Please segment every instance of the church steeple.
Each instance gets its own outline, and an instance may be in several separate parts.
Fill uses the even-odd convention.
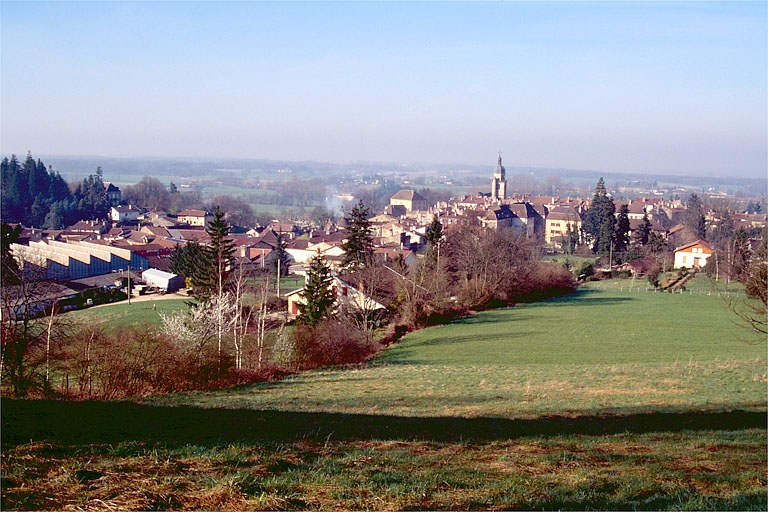
[[[506,197],[506,186],[505,169],[502,163],[502,159],[501,152],[499,152],[498,162],[493,174],[491,192],[491,198],[494,200],[498,200],[503,201]]]

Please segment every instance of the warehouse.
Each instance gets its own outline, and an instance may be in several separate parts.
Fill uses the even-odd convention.
[[[155,269],[148,269],[142,273],[142,278],[147,285],[169,292],[174,292],[181,288],[183,288],[185,284],[185,280],[183,276]]]

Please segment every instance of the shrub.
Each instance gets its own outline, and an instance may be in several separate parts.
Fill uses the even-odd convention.
[[[314,326],[310,326],[302,323],[296,324],[292,337],[293,342],[290,355],[289,367],[296,370],[305,370],[332,365],[349,364],[363,362],[378,350],[380,345],[367,341],[366,333],[362,331],[354,325],[335,319],[324,319]]]
[[[594,274],[594,264],[584,261],[580,266],[576,273],[579,280],[584,280],[590,277]]]

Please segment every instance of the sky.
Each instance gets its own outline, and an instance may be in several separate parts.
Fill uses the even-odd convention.
[[[766,2],[255,2],[12,2],[0,1],[0,154],[134,156],[228,158],[495,165],[500,150],[506,165],[636,173],[766,177],[768,156],[768,15]]]

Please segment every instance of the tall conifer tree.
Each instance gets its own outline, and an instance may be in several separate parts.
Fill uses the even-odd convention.
[[[648,244],[651,231],[651,224],[650,220],[646,211],[644,211],[643,217],[641,222],[638,227],[633,234],[633,236],[636,242],[643,246]]]
[[[604,180],[602,176],[597,183],[591,205],[585,216],[583,224],[584,232],[588,234],[593,242],[593,251],[602,254],[607,254],[610,252],[614,239],[616,219],[615,216],[615,205],[612,198],[608,195]]]
[[[331,286],[332,281],[331,270],[327,265],[323,257],[318,255],[310,261],[310,266],[307,272],[307,279],[304,288],[300,294],[305,302],[298,305],[299,311],[297,321],[313,328],[323,318],[329,315],[335,301],[335,294]]]
[[[623,252],[627,250],[629,246],[629,241],[630,223],[628,215],[629,213],[629,208],[627,204],[624,204],[620,207],[615,229],[615,251],[619,252]]]
[[[347,223],[347,237],[342,247],[345,252],[344,258],[341,266],[350,271],[360,270],[371,265],[373,257],[373,243],[369,219],[370,215],[370,209],[365,206],[362,200],[344,216]]]
[[[224,212],[217,206],[214,213],[214,218],[207,224],[206,231],[210,239],[209,244],[204,251],[206,257],[193,278],[193,282],[199,293],[203,298],[207,298],[214,294],[222,295],[227,285],[227,278],[232,266],[235,247],[233,240],[229,238],[230,230],[229,224],[224,219]]]

